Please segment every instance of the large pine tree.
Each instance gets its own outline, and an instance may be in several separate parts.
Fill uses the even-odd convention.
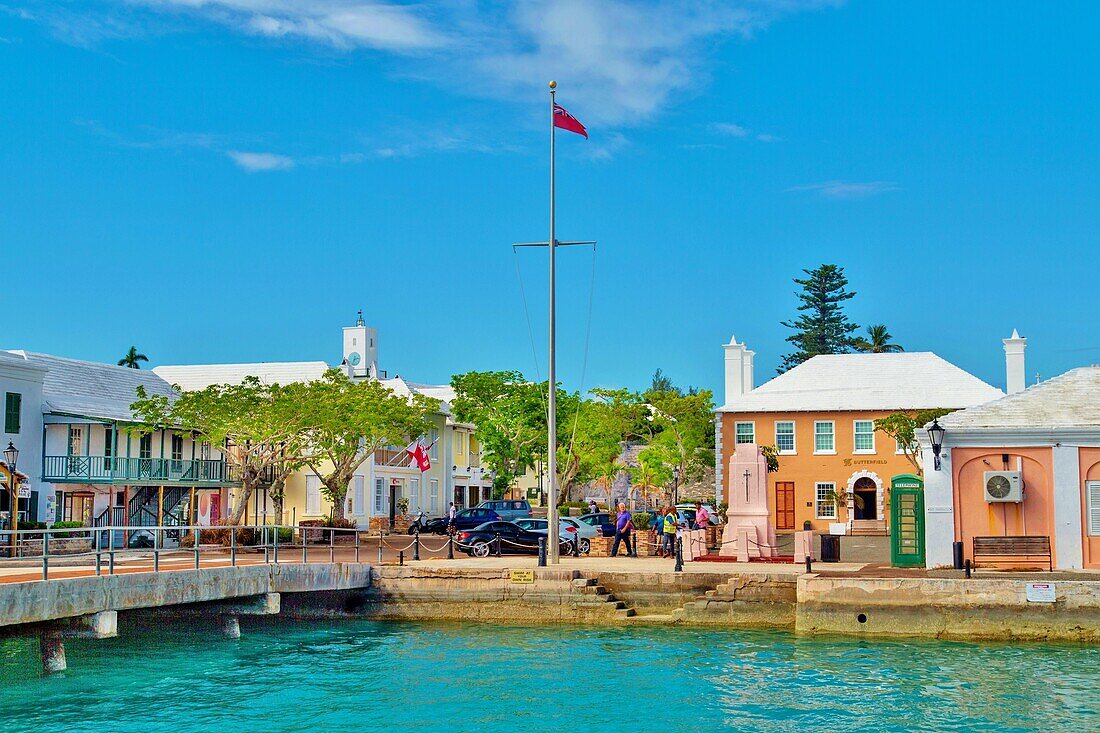
[[[823,264],[818,268],[802,271],[807,275],[806,279],[795,278],[794,282],[803,288],[797,295],[801,302],[797,309],[802,313],[795,321],[783,321],[782,325],[796,331],[785,339],[798,349],[785,357],[778,371],[782,373],[816,355],[843,353],[851,351],[856,341],[851,334],[858,329],[858,325],[849,321],[843,309],[843,303],[857,294],[846,289],[848,284],[843,268],[832,264]]]

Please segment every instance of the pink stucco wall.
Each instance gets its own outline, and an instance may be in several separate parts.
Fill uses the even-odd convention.
[[[1057,560],[1052,488],[1053,484],[1052,451],[1049,447],[1031,448],[1005,448],[956,448],[952,450],[952,463],[954,494],[955,536],[964,542],[964,557],[972,559],[972,537],[979,536],[1045,535],[1050,537],[1055,564]],[[1022,458],[1024,503],[987,503],[984,498],[984,472],[992,470],[1017,470],[1018,458]],[[1019,564],[1047,566],[1045,560],[1026,563],[1021,560]],[[1002,459],[1003,454],[1009,455],[1007,468]],[[1096,551],[1100,557],[1100,545]]]

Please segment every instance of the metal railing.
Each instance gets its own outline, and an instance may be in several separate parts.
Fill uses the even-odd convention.
[[[204,559],[224,561],[235,568],[241,555],[245,555],[250,563],[280,563],[280,551],[283,555],[282,562],[335,562],[337,548],[346,548],[354,552],[354,562],[361,562],[362,538],[369,535],[365,529],[256,524],[233,527],[225,526],[166,526],[114,525],[78,528],[17,530],[14,553],[10,531],[0,533],[0,571],[11,571],[31,561],[33,566],[41,563],[41,579],[49,580],[52,560],[54,570],[60,569],[56,561],[82,558],[94,564],[95,575],[115,574],[120,560],[138,561],[135,569],[148,571],[147,564],[139,561],[151,561],[151,572],[161,572],[162,556],[174,560],[184,558],[193,560],[193,569],[199,569]],[[119,535],[124,539],[120,548],[115,541]],[[348,537],[350,542],[339,542],[338,538]],[[381,543],[378,558],[381,563]]]
[[[87,483],[108,483],[116,481],[145,482],[225,483],[233,480],[224,460],[200,459],[142,458],[128,458],[108,456],[45,456],[43,460],[43,480],[54,482],[63,481],[77,481]]]

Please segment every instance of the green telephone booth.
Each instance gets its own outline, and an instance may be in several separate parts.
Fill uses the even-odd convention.
[[[914,475],[902,474],[891,478],[891,555],[892,565],[896,567],[923,567],[925,563],[925,521],[923,487],[923,478]]]

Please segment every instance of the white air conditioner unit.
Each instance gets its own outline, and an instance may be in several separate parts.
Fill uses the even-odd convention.
[[[997,503],[1010,502],[1019,503],[1023,501],[1021,472],[1015,471],[985,471],[984,476],[984,494],[986,503]]]

